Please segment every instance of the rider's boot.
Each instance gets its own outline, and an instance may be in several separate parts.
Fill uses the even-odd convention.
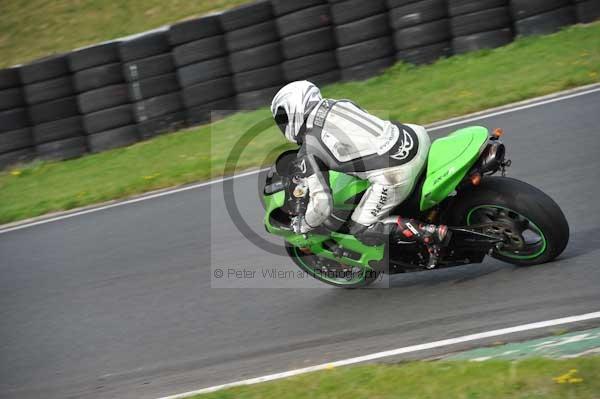
[[[432,269],[436,267],[440,256],[440,251],[443,247],[447,246],[450,240],[451,234],[446,225],[442,225],[426,224],[413,219],[406,219],[398,217],[397,221],[398,231],[402,237],[402,241],[417,241],[423,243],[426,247],[429,253],[427,268]]]
[[[388,239],[393,239],[408,242],[420,242],[426,246],[431,254],[437,256],[439,250],[447,245],[450,239],[451,234],[446,225],[440,225],[428,224],[412,219],[397,217],[387,218],[370,226],[366,226],[355,224],[350,232],[367,245],[379,245],[383,243]]]
[[[440,256],[440,252],[443,247],[447,246],[450,240],[451,234],[446,225],[440,225],[428,224],[412,219],[397,217],[387,218],[370,226],[366,226],[355,223],[349,231],[362,242],[368,245],[380,245],[389,239],[406,242],[419,242],[425,245],[429,253],[427,268],[432,269],[436,267]]]
[[[442,247],[446,246],[450,238],[450,233],[446,225],[440,225],[428,224],[412,219],[407,219],[400,217],[396,218],[397,232],[397,236],[401,236],[403,241],[417,241],[429,246],[436,245]]]

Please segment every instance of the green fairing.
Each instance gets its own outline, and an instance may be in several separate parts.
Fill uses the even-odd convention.
[[[310,248],[311,252],[323,258],[329,259],[349,266],[365,268],[371,269],[370,262],[378,262],[382,260],[384,256],[384,246],[367,246],[363,244],[352,235],[341,234],[332,232],[330,236],[326,236],[311,234],[307,234],[307,240],[297,235],[285,238],[294,246],[305,248]],[[360,254],[360,258],[357,260],[346,257],[338,257],[332,252],[326,249],[322,244],[327,240],[332,240],[345,249]]]
[[[476,126],[459,130],[446,137],[434,141],[430,149],[427,170],[427,176],[422,189],[420,206],[420,210],[427,210],[447,198],[456,188],[476,161],[488,140],[488,129]]]
[[[304,248],[310,248],[311,252],[324,258],[330,259],[350,266],[370,269],[369,262],[378,262],[382,260],[384,256],[384,246],[367,246],[358,241],[354,236],[332,232],[329,236],[320,235],[311,233],[304,235],[298,235],[287,229],[283,229],[274,225],[270,220],[270,216],[273,211],[283,206],[285,199],[285,193],[281,191],[271,195],[264,196],[266,210],[264,222],[268,232],[275,235],[281,236],[294,246]],[[337,201],[344,202],[355,195],[368,187],[368,182],[358,183],[362,181],[351,176],[335,172],[330,172],[330,181],[332,184],[332,190],[337,200],[333,200],[335,205]],[[332,240],[336,242],[345,249],[361,254],[361,257],[357,260],[346,257],[337,257],[330,251],[323,247],[323,243],[328,240]],[[335,181],[339,184],[346,182],[354,188],[349,189],[337,184],[339,190],[333,189],[336,185]]]
[[[330,171],[329,174],[330,185],[332,193],[334,205],[335,209],[350,210],[355,209],[355,205],[351,203],[347,203],[347,201],[353,198],[357,195],[365,191],[369,186],[369,182],[340,172]]]

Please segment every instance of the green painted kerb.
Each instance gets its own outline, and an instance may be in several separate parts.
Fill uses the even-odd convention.
[[[600,328],[575,332],[517,343],[513,343],[486,348],[481,348],[464,352],[446,357],[450,360],[460,360],[483,361],[491,359],[508,359],[512,360],[533,357],[569,358],[587,355],[600,354]]]

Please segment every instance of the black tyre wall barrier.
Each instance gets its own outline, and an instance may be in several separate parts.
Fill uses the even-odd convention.
[[[169,38],[172,45],[177,77],[179,83],[182,90],[182,103],[185,110],[186,124],[195,125],[208,122],[211,117],[213,99],[220,100],[224,109],[236,109],[235,98],[231,84],[231,72],[223,29],[221,24],[220,15],[211,15],[182,22],[169,27]],[[210,86],[216,80],[224,80],[226,88],[221,88],[216,85]],[[204,90],[214,90],[211,98],[204,97]]]
[[[336,43],[334,36],[330,6],[326,0],[317,1],[297,2],[290,0],[278,0],[274,5],[277,27],[281,39],[284,61],[282,65],[285,81],[290,82],[297,80],[308,80],[320,85],[334,82],[340,80],[340,74],[335,54]],[[274,87],[271,94],[275,94],[278,88]]]
[[[516,34],[523,36],[546,34],[553,33],[565,26],[575,23],[576,19],[575,14],[575,9],[570,0],[510,0],[510,6]]]
[[[127,93],[120,53],[120,43],[112,42],[79,50],[69,55],[69,64],[77,94],[77,101],[81,117],[80,121],[85,135],[85,142],[91,152],[98,152],[118,147],[116,142],[114,146],[104,147],[95,146],[96,137],[101,137],[108,131],[126,125],[133,124],[132,112]],[[65,145],[73,148],[81,144],[81,140],[66,140]],[[115,117],[115,110],[125,110],[128,116],[125,120],[121,117]],[[61,126],[55,126],[54,131],[64,127],[61,123]],[[43,148],[47,150],[53,149],[50,145]],[[71,148],[66,148],[67,154]],[[65,120],[65,124],[70,121]]]
[[[596,20],[600,19],[600,1],[596,0],[575,0],[575,9],[577,21],[583,23],[590,23]]]
[[[112,64],[120,61],[117,42],[107,42],[73,51],[68,56],[69,69],[73,73],[108,64]]]
[[[92,152],[102,151],[103,147],[96,147],[96,135],[103,136],[105,132],[126,126],[134,126],[133,112],[128,96],[127,88],[123,66],[120,55],[119,43],[113,42],[81,50],[70,55],[70,67],[74,74],[75,87],[78,92],[78,102],[82,116],[82,122],[86,135],[86,139]],[[105,96],[115,97],[109,102],[103,101]]]
[[[397,61],[415,64],[428,64],[446,56],[502,46],[521,36],[551,33],[576,22],[588,23],[600,19],[600,0],[262,0],[229,10],[179,22],[171,26],[129,37],[76,50],[68,54],[50,56],[18,67],[0,69],[0,168],[36,157],[46,159],[68,159],[90,152],[105,151],[187,126],[207,123],[214,117],[224,116],[241,109],[253,109],[269,104],[274,94],[287,82],[306,79],[320,85],[340,81],[364,79],[377,74]]]
[[[328,4],[323,4],[306,8],[278,17],[277,22],[277,27],[281,37],[287,37],[296,34],[331,25],[330,9]]]
[[[32,146],[33,145],[32,134],[20,77],[20,68],[8,68],[0,71],[0,169],[4,168],[18,162],[25,162],[31,160],[34,154]]]
[[[387,0],[387,4],[390,9],[389,14],[390,24],[394,32],[394,43],[396,50],[396,60],[414,64],[424,64],[433,62],[442,57],[446,57],[452,54],[451,45],[451,34],[448,16],[447,4],[445,0],[431,0],[409,1]]]
[[[177,78],[171,44],[170,33],[166,28],[152,33],[133,38],[120,44],[120,52],[122,60],[126,61],[125,68],[125,79],[127,83],[128,99],[132,105],[133,118],[137,127],[137,134],[140,139],[147,139],[166,132],[177,130],[185,125],[185,116],[184,107],[181,96],[181,89]],[[120,127],[107,132],[102,138],[94,141],[95,146],[106,146],[113,138],[120,136],[115,141],[119,146],[125,144],[130,140],[134,140],[134,130],[130,128]]]
[[[83,127],[78,107],[75,87],[72,73],[69,67],[69,59],[72,54],[54,56],[38,61],[23,67],[20,71],[21,79],[24,84],[23,88],[25,99],[28,105],[29,118],[32,124],[31,130],[37,157],[46,160],[61,160],[74,158],[83,155],[87,150],[85,143]]]
[[[122,62],[128,62],[148,58],[160,54],[171,52],[171,47],[165,30],[158,30],[136,35],[119,43],[119,52]]]
[[[497,1],[479,2],[460,0],[449,0],[449,7],[451,30],[453,38],[452,43],[453,50],[455,54],[461,54],[467,52],[488,48],[495,48],[509,43],[513,40],[512,29],[512,22],[507,0]]]
[[[232,79],[236,95],[236,99],[239,109],[254,109],[268,104],[276,90],[285,83],[285,80],[281,64],[283,59],[280,41],[275,24],[273,22],[274,16],[271,2],[262,1],[242,6],[223,13],[221,19],[223,28],[226,32],[226,42],[229,52],[230,67],[233,73]]]
[[[48,160],[60,160],[77,158],[85,153],[87,148],[86,137],[79,135],[59,140],[42,143],[36,145],[36,156],[41,159]]]
[[[19,69],[21,68],[15,67],[10,67],[12,68],[0,69],[0,90],[12,88],[17,88],[23,86],[20,78]]]
[[[4,132],[26,128],[30,125],[28,114],[26,108],[16,108],[7,110],[0,111],[0,132]]]
[[[26,148],[24,149],[11,151],[6,153],[0,154],[0,169],[5,169],[17,164],[25,163],[29,162],[35,158],[35,151],[31,148]]]
[[[26,106],[25,100],[22,88],[20,85],[15,87],[9,87],[0,89],[0,112],[3,111],[15,108],[21,108]]]
[[[85,142],[91,152],[98,152],[118,147],[118,140],[111,146],[96,146],[96,138],[104,136],[107,132],[125,125],[133,125],[132,110],[124,77],[120,53],[120,43],[109,43],[103,45],[87,48],[71,54],[69,58],[69,63],[73,76],[74,83],[77,94],[77,102],[81,118],[80,122],[85,133]],[[76,140],[67,140],[65,144],[73,146],[79,145],[80,141]],[[125,109],[129,117],[124,119],[117,114]],[[137,135],[129,143],[137,142]],[[86,56],[94,55],[91,62]],[[116,117],[114,110],[118,110]],[[47,146],[49,150],[53,146]]]
[[[448,15],[451,17],[468,14],[484,10],[491,9],[499,7],[503,7],[508,4],[508,0],[447,0],[448,4]]]
[[[284,0],[271,0],[273,11],[275,16],[278,17],[303,9],[313,6],[318,5],[324,4],[326,0],[306,0],[302,1]]]
[[[376,0],[365,2],[358,0],[330,0],[332,19],[335,26],[335,35],[337,44],[336,55],[341,72],[341,79],[344,81],[364,79],[375,75],[394,63],[394,47],[387,15],[387,6],[385,0]]]
[[[510,28],[501,29],[490,31],[480,32],[454,38],[452,43],[454,52],[456,54],[462,54],[468,52],[480,50],[486,48],[494,48],[499,47],[511,42],[513,37],[512,32]]]

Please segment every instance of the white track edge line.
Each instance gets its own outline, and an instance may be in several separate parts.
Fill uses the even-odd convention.
[[[520,105],[506,109],[502,109],[497,111],[491,111],[482,115],[478,115],[457,120],[446,124],[438,125],[427,129],[430,131],[440,130],[441,129],[482,119],[501,115],[548,104],[594,93],[600,91],[600,87],[562,96],[549,98],[545,100],[537,101]]]
[[[135,198],[112,203],[57,216],[35,221],[8,227],[0,230],[0,234],[2,234],[35,226],[83,215],[117,207],[147,200],[200,188],[223,182],[256,174],[269,169],[262,169],[260,170],[254,170],[240,174],[200,183],[190,185],[166,191],[161,191],[154,194],[148,194]]]
[[[5,228],[0,227],[0,234],[7,233],[23,229],[87,214],[93,213],[112,208],[170,195],[228,181],[236,178],[249,176],[265,171],[265,169],[251,171],[236,175],[173,189],[169,189],[152,194],[143,194],[139,197],[131,199],[119,201],[105,205],[95,206],[93,204],[91,208],[64,214],[53,217],[48,217],[28,222],[24,221],[18,222],[14,225],[9,224]],[[452,122],[440,125],[443,121],[435,123],[433,127],[428,127],[428,131],[434,131],[486,118],[505,114],[552,103],[594,93],[600,91],[600,87],[595,84],[589,89],[576,88],[559,93],[526,100],[524,104],[521,102],[515,103],[513,108],[510,104],[499,107],[503,108],[497,111],[491,110],[478,112],[471,117],[468,116],[455,118],[451,118]]]
[[[379,352],[357,357],[312,366],[263,376],[214,386],[165,397],[159,399],[181,399],[196,395],[209,393],[229,388],[256,384],[264,382],[277,380],[312,372],[376,360],[408,353],[438,348],[457,344],[472,341],[520,332],[566,324],[596,319],[600,318],[600,311],[596,312],[538,322],[473,334],[422,344],[415,345]]]

